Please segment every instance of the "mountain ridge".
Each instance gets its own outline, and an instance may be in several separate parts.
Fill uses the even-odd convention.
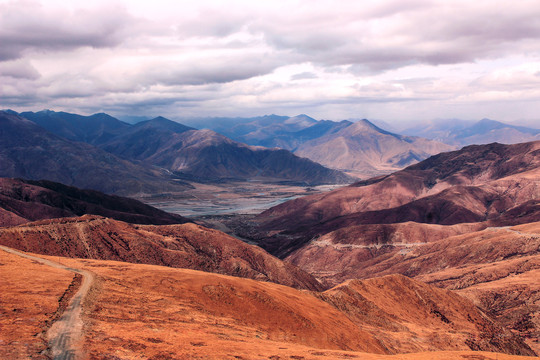
[[[49,132],[35,123],[17,115],[0,112],[0,177],[15,177],[36,180],[45,179],[83,188],[88,188],[110,193],[122,194],[176,192],[187,190],[191,186],[179,181],[173,182],[173,178],[164,171],[151,166],[125,160],[92,145],[82,142],[69,140]]]

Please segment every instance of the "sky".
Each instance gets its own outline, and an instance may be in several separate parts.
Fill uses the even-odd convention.
[[[248,117],[267,114],[294,115],[304,113],[318,119],[339,120],[353,118],[377,119],[396,126],[410,122],[454,118],[472,120],[485,118],[540,126],[540,1],[454,1],[450,0],[324,1],[311,0],[283,1],[161,1],[10,1],[0,0],[0,107],[19,111],[48,109],[86,114],[105,112],[113,115],[164,116],[174,119],[185,117],[232,116]]]

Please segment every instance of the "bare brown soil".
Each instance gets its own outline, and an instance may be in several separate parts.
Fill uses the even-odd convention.
[[[397,355],[378,355],[373,353],[393,351],[387,348],[390,335],[394,340],[393,345],[404,350],[413,346],[441,347],[445,339],[452,339],[452,348],[471,329],[469,317],[476,319],[478,313],[473,306],[459,314],[446,304],[462,304],[464,300],[456,295],[404,278],[389,277],[366,282],[349,283],[315,297],[312,293],[274,284],[190,270],[107,261],[69,259],[57,257],[44,257],[74,268],[79,268],[96,273],[99,286],[95,289],[90,302],[84,305],[85,335],[82,345],[90,359],[354,359],[404,360],[409,359],[455,359],[512,360],[531,358],[489,352],[453,351],[420,352]],[[0,252],[1,267],[9,267],[10,278],[16,280],[16,286],[7,286],[9,297],[2,297],[3,303],[13,307],[15,303],[37,289],[46,288],[47,295],[61,296],[71,281],[71,275],[57,269],[33,263],[26,259]],[[21,325],[47,315],[44,306],[34,307],[33,312],[23,311],[17,321],[9,325],[17,339],[2,331],[3,346],[1,350],[9,359],[32,358],[45,358],[32,352],[34,348],[27,346],[22,350],[19,341],[32,337],[16,331],[21,329]],[[358,305],[339,295],[347,289],[352,290],[364,297],[367,305],[373,304],[361,324],[358,315],[364,313],[365,307],[358,307],[360,312],[351,311]],[[380,295],[393,288],[402,302],[394,307],[395,299]],[[29,276],[36,266],[46,280]],[[64,281],[52,281],[55,271],[64,274]],[[442,303],[433,297],[433,291],[443,294]],[[47,305],[47,297],[40,294],[40,305]],[[422,303],[412,312],[405,310],[418,302]],[[404,283],[413,295],[403,291]],[[444,333],[446,337],[431,343]],[[432,335],[425,338],[413,335]],[[378,330],[372,333],[363,329]],[[343,310],[338,307],[347,304]]]
[[[47,266],[0,250],[0,272],[1,276],[0,289],[0,359],[47,359],[47,343],[46,332],[52,323],[62,311],[70,297],[74,276],[71,272]]]
[[[365,245],[343,244],[323,237],[291,256],[289,260],[331,283],[336,283],[351,278],[366,278],[398,273],[417,278],[423,281],[440,287],[457,290],[515,332],[521,335],[536,352],[540,351],[538,340],[540,335],[540,223],[532,223],[513,227],[489,228],[484,230],[424,243],[392,244],[377,249],[377,245]]]
[[[496,348],[507,352],[526,351],[516,338],[490,321],[467,300],[447,291],[434,288],[405,278],[387,277],[379,280],[349,284],[317,295],[275,284],[189,270],[106,261],[53,258],[69,266],[85,269],[97,274],[101,290],[86,314],[89,320],[85,347],[91,358],[101,359],[108,358],[131,359],[143,354],[147,358],[242,358],[246,359],[299,356],[306,358],[335,358],[340,351],[357,351],[349,354],[365,358],[359,353],[385,353],[454,350],[466,351],[472,346]],[[495,331],[504,337],[502,343],[489,345],[490,335]],[[350,295],[354,292],[354,297],[343,297],[344,291]]]

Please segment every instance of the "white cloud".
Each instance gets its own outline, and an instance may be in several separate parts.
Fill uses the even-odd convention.
[[[540,3],[526,0],[510,5],[501,1],[422,0],[412,1],[313,1],[299,0],[288,2],[218,1],[119,1],[115,2],[0,1],[0,101],[4,107],[41,107],[86,111],[139,112],[168,115],[252,115],[268,113],[304,113],[323,118],[374,117],[389,121],[436,117],[492,117],[502,120],[532,116],[540,110],[538,86],[540,65]]]

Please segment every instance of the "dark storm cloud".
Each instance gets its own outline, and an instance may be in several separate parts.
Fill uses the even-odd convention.
[[[64,11],[49,12],[45,7],[34,3],[12,3],[0,4],[0,61],[11,60],[21,58],[25,50],[68,50],[88,46],[97,48],[117,46],[126,36],[125,27],[131,20],[124,9],[118,8],[108,9],[108,11],[76,11],[72,12]]]

